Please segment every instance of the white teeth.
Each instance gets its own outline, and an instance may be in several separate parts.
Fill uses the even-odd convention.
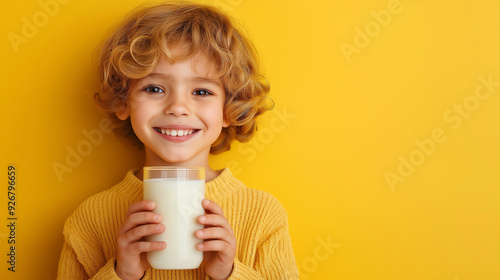
[[[160,130],[162,134],[165,134],[171,136],[186,136],[191,134],[196,130],[181,130],[165,129],[161,128]]]

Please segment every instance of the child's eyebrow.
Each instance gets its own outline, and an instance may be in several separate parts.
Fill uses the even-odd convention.
[[[222,84],[218,81],[210,78],[200,76],[197,76],[187,79],[187,81],[195,83],[206,83],[211,84],[215,86],[221,87],[223,88]],[[142,79],[153,77],[159,77],[167,80],[171,78],[171,75],[162,73],[151,72],[153,73],[150,73]]]
[[[211,84],[215,86],[223,87],[221,83],[215,80],[209,78],[201,77],[195,77],[191,79],[194,82],[198,82]]]

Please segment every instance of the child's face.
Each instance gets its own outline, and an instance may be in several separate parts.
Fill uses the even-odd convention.
[[[146,154],[146,160],[145,165],[173,165],[195,167],[208,167],[208,157],[211,145],[220,135],[222,128],[230,125],[224,120],[223,111],[225,96],[224,89],[219,78],[210,71],[213,65],[203,54],[199,53],[189,59],[172,64],[166,60],[162,59],[151,73],[146,77],[136,81],[132,84],[126,106],[117,110],[117,116],[124,121],[129,117],[135,133],[145,146]]]

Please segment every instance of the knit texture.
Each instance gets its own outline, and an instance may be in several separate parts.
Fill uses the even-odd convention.
[[[228,169],[224,169],[218,177],[207,183],[205,187],[206,197],[220,205],[235,234],[237,245],[233,271],[229,279],[300,279],[290,239],[286,212],[277,199],[264,191],[248,188],[233,176]],[[130,204],[143,199],[143,182],[137,178],[131,169],[126,175],[123,181],[109,189],[92,196],[79,206],[67,220],[64,227],[64,244],[59,264],[58,279],[69,279],[73,280],[86,279],[120,279],[115,273],[115,263],[117,251],[117,231],[123,222]],[[183,270],[158,270],[149,268],[142,279],[211,279],[205,274],[203,262],[199,269]]]

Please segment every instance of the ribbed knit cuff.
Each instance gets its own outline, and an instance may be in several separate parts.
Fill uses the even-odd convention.
[[[258,272],[242,263],[236,259],[235,258],[233,270],[231,274],[227,279],[228,280],[245,280],[250,279],[254,280],[263,279],[261,275]]]
[[[141,279],[142,280],[150,280],[152,277],[152,269],[150,268],[148,269],[147,269],[145,273]]]
[[[91,280],[123,280],[116,275],[115,265],[116,260],[115,258],[111,258],[94,276]]]

